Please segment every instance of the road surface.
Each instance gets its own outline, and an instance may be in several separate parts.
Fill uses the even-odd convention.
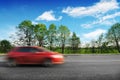
[[[65,64],[61,65],[57,65],[52,67],[45,67],[38,65],[37,66],[35,65],[30,66],[30,65],[14,67],[6,67],[5,63],[3,59],[4,59],[4,57],[0,57],[0,80],[120,80],[120,55],[81,55],[79,56],[69,56],[65,57]]]

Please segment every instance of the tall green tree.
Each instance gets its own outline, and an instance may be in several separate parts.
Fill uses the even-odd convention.
[[[76,33],[74,31],[73,34],[71,38],[70,39],[71,46],[73,51],[73,53],[77,51],[80,44],[80,38],[76,36]]]
[[[70,30],[66,27],[67,26],[61,25],[58,30],[59,35],[58,33],[61,46],[62,52],[63,53],[64,53],[65,45],[66,45],[66,41],[69,37],[70,33]]]
[[[116,44],[116,47],[119,53],[120,53],[120,43],[119,45],[120,41],[120,23],[118,23],[114,24],[108,31],[107,36],[108,41],[112,42]]]
[[[4,40],[0,41],[0,52],[5,53],[9,51],[12,47],[11,43],[7,40]]]
[[[18,31],[17,34],[19,37],[20,35],[19,41],[21,41],[26,45],[30,46],[32,44],[32,40],[34,37],[34,26],[33,26],[31,21],[27,20],[26,20],[22,22],[17,26]]]
[[[56,39],[57,32],[56,29],[57,31],[56,26],[55,24],[51,24],[49,27],[48,32],[47,30],[47,35],[48,41],[50,45],[50,50],[52,50],[53,45]]]
[[[36,39],[38,40],[38,44],[39,46],[43,46],[44,44],[45,36],[46,38],[47,29],[45,24],[38,24],[36,25],[35,26],[34,31]]]

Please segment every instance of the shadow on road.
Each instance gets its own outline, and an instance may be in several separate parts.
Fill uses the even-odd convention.
[[[24,68],[29,68],[30,67],[30,68],[34,68],[34,67],[41,67],[41,68],[55,68],[55,67],[59,67],[62,66],[63,64],[61,65],[44,66],[45,65],[37,64],[37,65],[31,64],[31,65],[30,64],[26,64],[26,65],[18,65],[16,67],[21,67],[21,68],[24,67]],[[0,62],[0,67],[9,67],[6,62]],[[14,68],[15,68],[15,67]]]

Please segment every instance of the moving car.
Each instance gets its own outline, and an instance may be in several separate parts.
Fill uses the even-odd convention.
[[[17,66],[19,64],[44,64],[46,66],[52,66],[54,64],[63,64],[64,62],[64,56],[61,54],[57,52],[53,52],[41,47],[35,46],[24,46],[20,47],[17,47],[13,48],[9,53],[8,51],[7,58],[7,65],[10,66]]]

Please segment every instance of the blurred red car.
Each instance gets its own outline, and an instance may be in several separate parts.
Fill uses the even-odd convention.
[[[64,62],[64,56],[62,54],[55,52],[50,51],[44,48],[35,46],[31,46],[27,47],[16,47],[10,51],[7,55],[7,65],[10,66],[15,66],[19,64],[44,64],[46,66],[50,66],[54,64],[63,64]]]

